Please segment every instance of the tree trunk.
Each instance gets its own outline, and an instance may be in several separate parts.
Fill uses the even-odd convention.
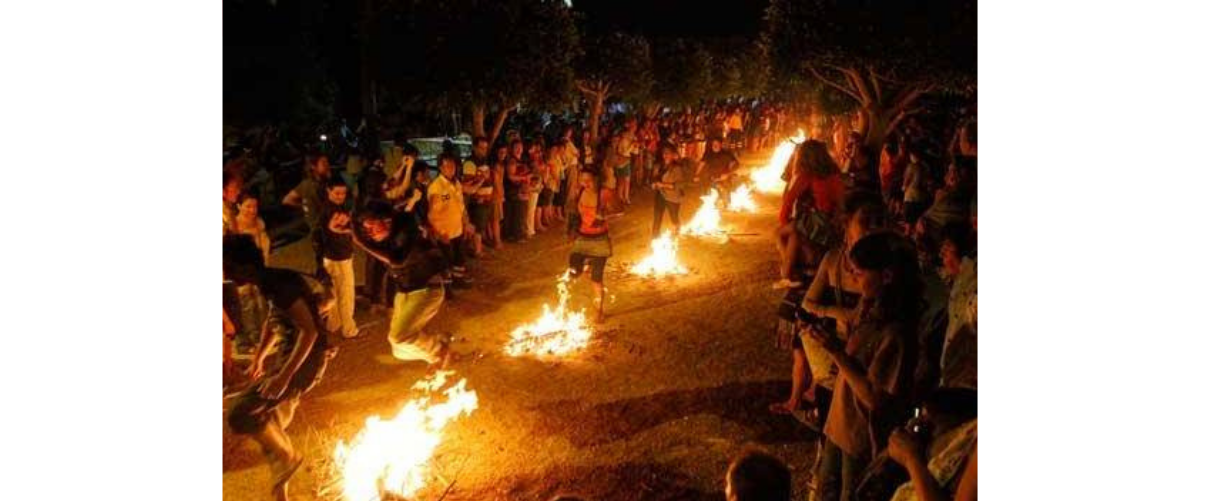
[[[495,117],[488,140],[489,144],[493,145],[501,131],[508,116],[513,107],[501,109]]]
[[[485,105],[475,104],[471,106],[471,129],[474,137],[482,137],[486,136],[486,132],[484,124],[485,120]]]
[[[599,136],[599,128],[606,95],[600,91],[592,95],[594,101],[591,103],[590,122],[590,128],[591,136],[596,145],[600,139]]]

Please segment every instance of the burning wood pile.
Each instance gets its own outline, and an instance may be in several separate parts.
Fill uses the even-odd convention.
[[[548,304],[543,304],[543,313],[536,321],[517,327],[511,334],[511,339],[504,349],[509,356],[533,355],[538,356],[563,356],[584,348],[592,335],[592,330],[586,323],[585,310],[569,311],[567,304],[569,297],[568,284],[571,272],[567,271],[557,279],[558,303],[555,310],[551,309]]]
[[[347,444],[340,440],[335,447],[333,464],[340,479],[342,499],[346,501],[377,501],[393,499],[414,499],[428,484],[431,458],[442,441],[442,432],[449,423],[472,413],[478,406],[477,392],[466,389],[466,380],[462,378],[451,384],[454,373],[450,371],[440,371],[415,383],[413,389],[420,392],[420,396],[406,403],[393,418],[386,420],[374,415],[366,420],[364,428]]]
[[[646,278],[658,278],[676,275],[685,275],[689,271],[677,260],[678,241],[670,232],[663,232],[661,236],[651,242],[652,254],[646,257],[631,268],[631,273]]]

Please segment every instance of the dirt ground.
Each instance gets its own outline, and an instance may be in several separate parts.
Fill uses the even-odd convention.
[[[479,409],[448,426],[433,462],[436,475],[421,498],[435,500],[454,482],[446,500],[547,500],[558,494],[575,494],[589,500],[688,499],[722,500],[725,465],[745,444],[759,444],[790,464],[796,499],[803,499],[815,451],[815,435],[789,417],[770,415],[766,406],[788,393],[790,355],[773,346],[773,313],[780,294],[769,286],[777,276],[772,238],[778,197],[757,196],[759,214],[723,214],[737,236],[725,244],[683,237],[678,258],[692,271],[688,276],[662,281],[639,279],[623,273],[625,267],[646,255],[651,234],[651,193],[642,190],[624,216],[611,224],[615,255],[607,264],[608,317],[584,351],[557,361],[507,357],[501,350],[512,328],[537,318],[543,303],[555,304],[555,278],[566,269],[568,251],[563,226],[470,264],[476,282],[471,290],[457,292],[429,328],[457,334],[459,361],[452,366],[479,395]],[[335,439],[351,439],[369,415],[392,416],[408,398],[410,386],[425,373],[424,364],[393,361],[385,337],[387,318],[358,314],[372,334],[344,343],[321,383],[303,400],[290,432],[308,460],[291,485],[294,499],[334,499],[321,485]],[[224,437],[223,492],[228,499],[266,499],[269,472],[255,444],[227,432]],[[571,287],[573,309],[586,307],[591,286],[583,280]],[[283,249],[280,261],[307,262],[296,247]],[[697,193],[689,193],[682,220],[688,220],[698,205]],[[770,151],[743,159],[747,167],[763,163]]]

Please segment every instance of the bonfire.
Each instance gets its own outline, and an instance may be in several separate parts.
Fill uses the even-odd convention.
[[[511,339],[504,349],[507,354],[513,356],[531,355],[540,356],[562,356],[584,348],[592,335],[592,329],[586,324],[585,310],[569,311],[567,305],[569,296],[568,285],[571,271],[567,271],[557,280],[558,302],[555,311],[547,304],[543,304],[543,314],[534,322],[517,327],[511,334]]]
[[[431,459],[442,440],[442,432],[450,422],[470,414],[478,407],[476,391],[466,390],[466,380],[462,378],[449,385],[453,371],[439,371],[415,384],[413,388],[421,393],[418,397],[406,403],[394,418],[384,420],[375,415],[367,419],[364,427],[350,443],[337,442],[334,452],[334,462],[341,484],[342,499],[349,501],[375,501],[394,498],[413,499],[423,490],[429,480]]]
[[[681,232],[686,235],[715,238],[726,242],[729,234],[720,226],[721,220],[720,212],[717,206],[719,195],[718,190],[712,189],[709,193],[701,198],[703,203],[689,222],[681,228]]]
[[[652,254],[648,256],[632,267],[631,272],[636,275],[648,278],[658,278],[673,275],[684,275],[688,273],[687,269],[677,260],[677,254],[678,244],[676,238],[669,232],[663,232],[661,236],[651,242]]]
[[[731,212],[743,212],[752,213],[757,211],[757,206],[753,200],[752,195],[752,191],[747,184],[742,184],[731,193],[730,192],[729,201],[727,205],[727,210]]]
[[[764,194],[782,194],[786,185],[781,177],[794,152],[797,145],[803,142],[806,138],[802,130],[797,130],[796,135],[781,142],[775,149],[768,164],[754,170],[750,172],[750,178],[757,190]]]

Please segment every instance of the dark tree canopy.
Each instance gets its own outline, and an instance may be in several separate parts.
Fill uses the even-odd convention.
[[[926,94],[939,91],[973,93],[976,70],[976,7],[973,0],[938,0],[923,2],[910,0],[771,0],[766,13],[766,25],[762,37],[774,69],[773,81],[776,86],[795,91],[818,85],[837,94],[859,112],[861,129],[872,143],[879,143],[906,116],[916,110],[917,99]]]

